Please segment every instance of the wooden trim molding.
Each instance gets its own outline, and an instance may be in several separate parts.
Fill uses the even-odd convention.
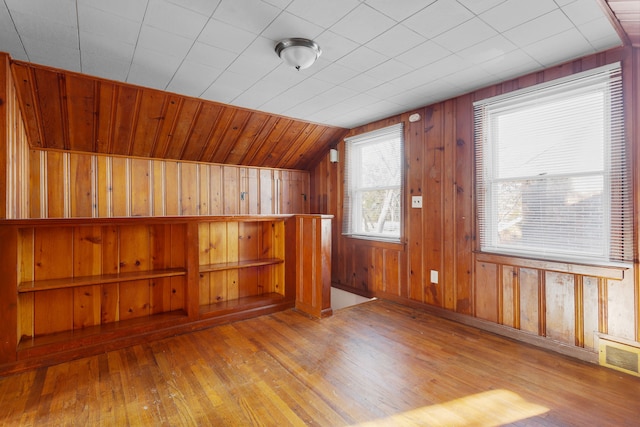
[[[487,262],[497,264],[517,266],[555,272],[607,278],[615,280],[622,280],[626,271],[631,267],[619,266],[600,266],[581,264],[574,264],[516,257],[504,255],[476,252],[476,260],[479,262]]]

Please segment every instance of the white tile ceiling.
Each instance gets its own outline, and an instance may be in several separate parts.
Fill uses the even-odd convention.
[[[621,41],[596,0],[108,0],[4,0],[0,7],[0,51],[8,52],[13,58],[314,122],[350,128],[585,55],[620,45]],[[324,52],[313,66],[301,72],[283,65],[273,50],[278,40],[290,37],[314,38]]]

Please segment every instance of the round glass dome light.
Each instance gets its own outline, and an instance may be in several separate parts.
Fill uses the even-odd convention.
[[[318,44],[311,40],[300,38],[291,38],[280,41],[276,46],[275,50],[278,55],[285,63],[298,69],[305,69],[312,65],[322,52]]]

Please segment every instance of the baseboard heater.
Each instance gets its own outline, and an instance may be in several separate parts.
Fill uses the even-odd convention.
[[[640,377],[640,343],[603,334],[598,334],[599,364],[606,367]]]

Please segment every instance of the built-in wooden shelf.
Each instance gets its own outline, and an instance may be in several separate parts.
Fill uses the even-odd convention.
[[[279,258],[267,258],[265,259],[260,259],[248,260],[233,262],[217,263],[213,264],[201,265],[199,268],[199,272],[202,273],[238,269],[256,267],[263,266],[280,264],[284,262],[284,260]]]
[[[108,274],[55,279],[21,282],[18,286],[18,293],[32,292],[68,288],[73,288],[82,286],[97,285],[151,279],[181,276],[186,276],[186,269],[182,268],[175,268],[171,269],[167,269],[143,271],[128,272],[113,274]]]
[[[200,313],[201,318],[218,316],[231,313],[248,311],[266,306],[293,301],[291,298],[287,299],[282,295],[278,293],[266,293],[264,294],[239,298],[210,304],[200,305]]]
[[[22,337],[17,348],[18,354],[32,356],[34,352],[41,353],[52,352],[104,342],[131,335],[155,330],[188,320],[186,312],[181,310],[147,316],[108,323],[34,337]]]

